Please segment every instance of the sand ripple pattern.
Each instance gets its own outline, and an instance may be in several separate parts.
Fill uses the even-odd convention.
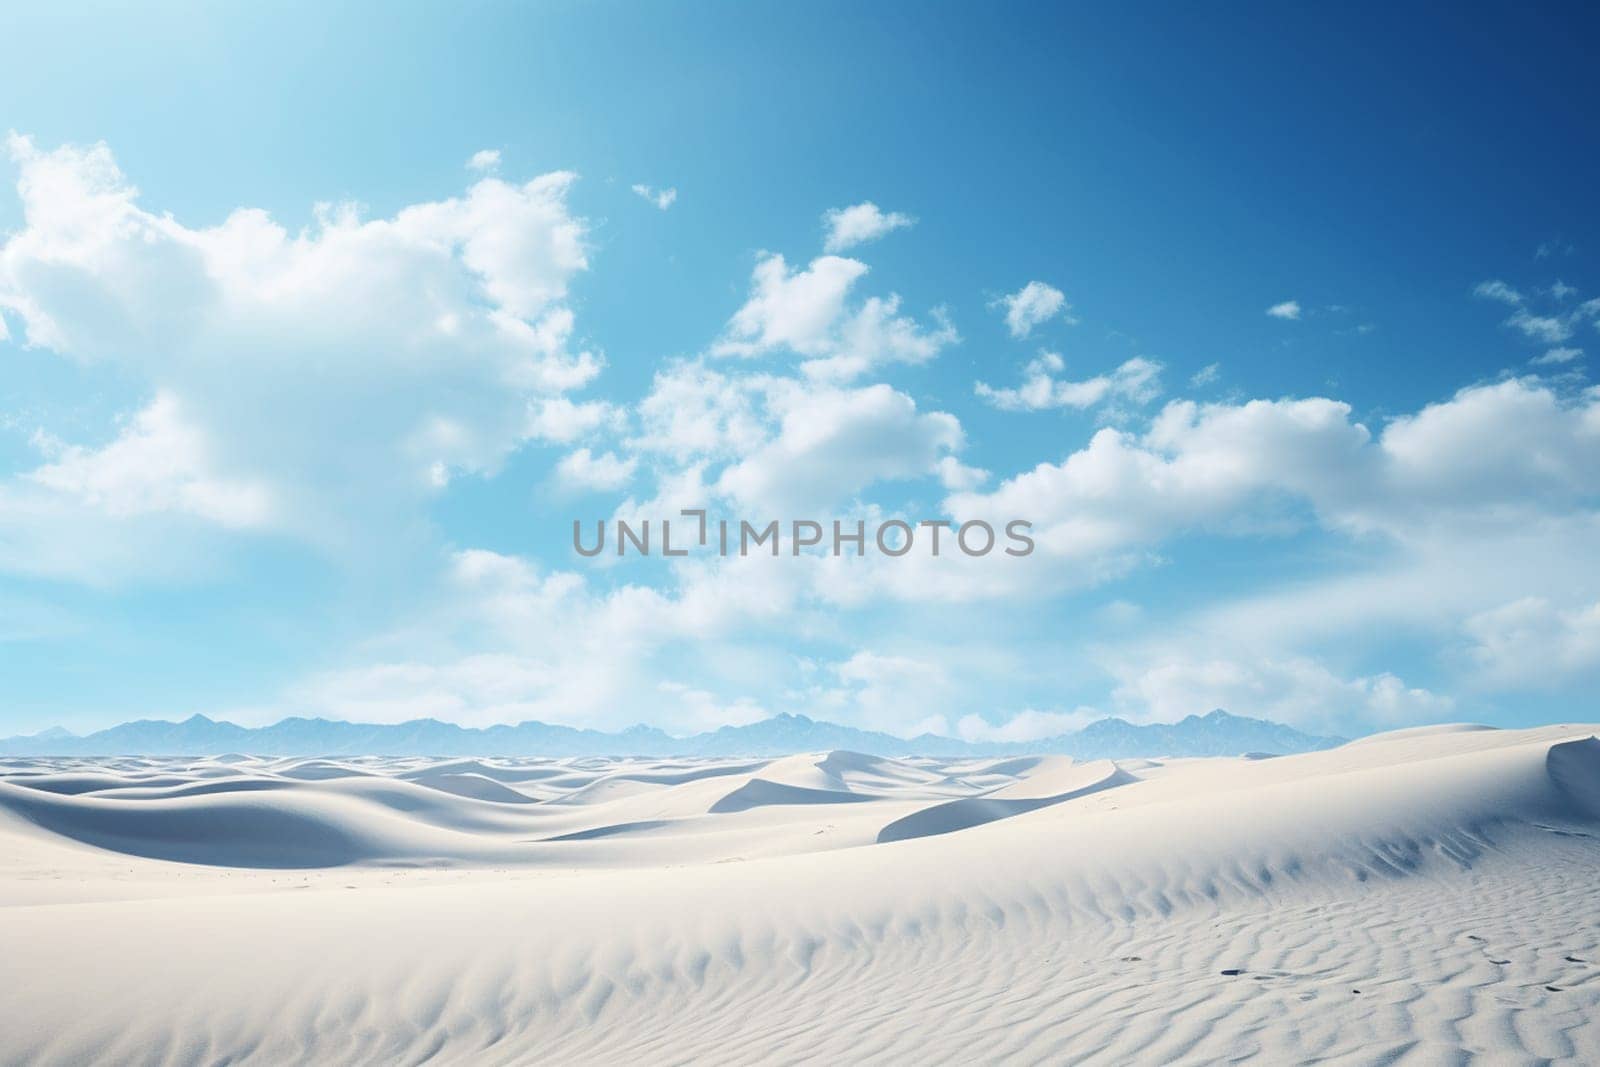
[[[21,1064],[1212,1063],[1598,1063],[1600,1054],[1600,743],[1589,726],[1519,731],[1413,730],[1303,757],[1074,763],[1060,758],[948,761],[827,753],[758,761],[452,760],[10,760],[0,770],[0,1062]]]

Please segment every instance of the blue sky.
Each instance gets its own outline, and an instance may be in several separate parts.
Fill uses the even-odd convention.
[[[1018,738],[1060,731],[1102,714],[1165,720],[1217,706],[1345,733],[1452,718],[1509,724],[1584,717],[1600,668],[1600,404],[1587,370],[1600,341],[1592,141],[1594,16],[1580,7],[1308,11],[1265,5],[982,9],[968,5],[572,4],[229,11],[173,6],[136,17],[112,8],[5,16],[0,128],[11,130],[0,207],[0,733],[203,712],[255,723],[289,714],[703,728],[791,710],[888,730]],[[1026,560],[588,562],[570,551],[572,519],[660,516],[691,505],[748,518],[1030,517],[1042,547]]]

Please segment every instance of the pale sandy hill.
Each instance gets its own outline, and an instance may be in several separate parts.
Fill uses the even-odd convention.
[[[1217,1063],[1600,1063],[1600,744],[1591,725],[1524,730],[1410,730],[1323,752],[1270,759],[891,761],[839,752],[754,761],[141,761],[6,764],[0,787],[0,1061],[35,1064],[340,1063]]]

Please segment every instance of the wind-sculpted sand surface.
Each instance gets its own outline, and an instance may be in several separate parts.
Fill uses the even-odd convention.
[[[33,1064],[358,1063],[1207,1063],[1256,1058],[1265,1063],[1600,1063],[1600,744],[1591,725],[1522,731],[1446,728],[1399,732],[1300,757],[1073,762],[1063,757],[899,760],[842,752],[745,761],[290,759],[229,755],[188,759],[0,759],[0,1062]]]

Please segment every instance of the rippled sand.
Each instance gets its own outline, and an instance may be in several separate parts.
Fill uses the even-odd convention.
[[[1600,1062],[1600,746],[1585,726],[1509,731],[1450,728],[1400,732],[1301,757],[1074,762],[1061,758],[894,760],[843,752],[751,761],[118,759],[0,760],[0,1062],[33,1063],[292,1063],[1212,1062],[1252,1057],[1271,1063]]]

